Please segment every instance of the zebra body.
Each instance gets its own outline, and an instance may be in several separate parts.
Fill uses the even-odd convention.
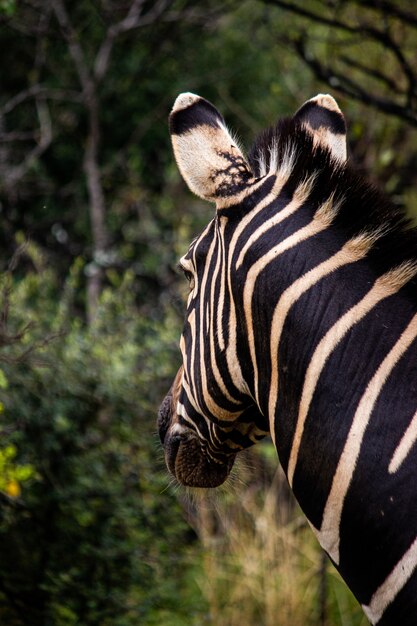
[[[182,94],[176,101],[169,121],[176,161],[191,190],[216,204],[216,215],[179,263],[190,281],[186,321],[181,341],[183,364],[159,412],[159,426],[169,470],[184,485],[214,487],[226,480],[237,453],[270,432],[289,483],[319,540],[358,599],[371,623],[382,626],[417,625],[417,295],[417,237],[399,210],[353,172],[346,162],[345,121],[332,96],[320,95],[304,104],[295,116],[263,134],[246,159],[226,128],[223,119],[213,105],[193,94]]]

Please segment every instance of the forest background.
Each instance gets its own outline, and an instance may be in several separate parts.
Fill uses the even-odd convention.
[[[9,626],[201,626],[358,626],[366,623],[356,603],[320,551],[282,478],[272,446],[268,441],[244,455],[230,486],[215,496],[191,497],[169,483],[156,433],[155,414],[180,362],[178,343],[183,319],[185,286],[175,270],[179,256],[212,215],[212,208],[187,192],[173,161],[166,120],[177,93],[193,90],[215,103],[248,148],[258,132],[281,116],[292,114],[305,100],[324,90],[336,96],[348,119],[350,156],[355,167],[369,176],[413,216],[417,216],[417,10],[412,0],[308,0],[222,1],[154,0],[0,0],[0,623]]]

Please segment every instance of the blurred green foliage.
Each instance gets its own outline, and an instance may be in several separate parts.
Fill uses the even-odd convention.
[[[116,624],[158,623],[158,613],[169,609],[180,616],[192,611],[193,598],[184,598],[187,557],[187,546],[192,538],[173,494],[166,490],[168,481],[155,436],[155,407],[173,374],[178,330],[178,323],[168,312],[163,321],[154,321],[138,316],[132,289],[132,274],[128,271],[118,286],[103,290],[96,322],[90,328],[72,315],[73,295],[76,291],[80,267],[73,267],[61,299],[50,302],[50,285],[55,278],[52,270],[31,274],[14,286],[9,324],[19,327],[27,319],[36,319],[40,322],[25,334],[24,344],[36,343],[51,328],[55,334],[43,349],[39,348],[22,362],[13,360],[17,347],[13,346],[3,352],[2,381],[4,405],[1,418],[2,444],[0,451],[0,490],[3,494],[0,515],[0,616],[5,624],[25,624],[29,612],[31,624]]]

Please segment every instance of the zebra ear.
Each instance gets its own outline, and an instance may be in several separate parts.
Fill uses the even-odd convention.
[[[306,102],[297,112],[294,117],[300,121],[313,136],[315,142],[329,149],[334,158],[342,162],[346,162],[347,156],[346,129],[345,119],[336,101],[332,96],[325,94],[319,94]]]
[[[202,198],[213,201],[223,199],[242,190],[252,176],[249,168],[241,152],[227,130],[223,118],[214,106],[206,100],[196,95],[189,93],[183,93],[177,97],[169,119],[169,125],[175,157],[182,176],[192,191]]]

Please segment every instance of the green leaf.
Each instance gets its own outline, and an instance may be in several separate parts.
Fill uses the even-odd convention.
[[[0,389],[7,389],[8,385],[8,382],[4,373],[0,368]]]
[[[16,9],[16,4],[15,0],[0,0],[0,14],[5,14],[5,15],[10,17],[15,13]]]

